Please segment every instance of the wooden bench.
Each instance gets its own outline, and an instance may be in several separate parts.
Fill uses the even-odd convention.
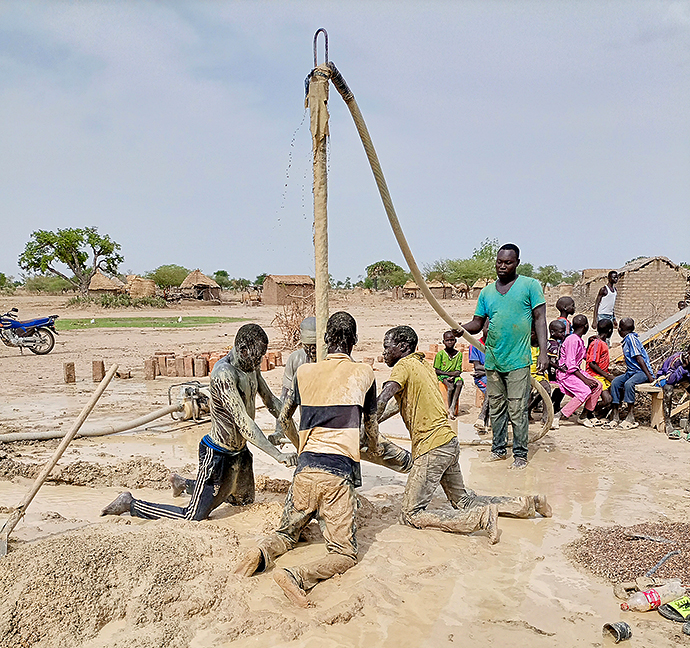
[[[659,431],[665,432],[663,406],[663,390],[660,386],[655,386],[650,383],[644,383],[636,385],[636,391],[639,393],[649,393],[651,396],[651,427],[655,428]]]

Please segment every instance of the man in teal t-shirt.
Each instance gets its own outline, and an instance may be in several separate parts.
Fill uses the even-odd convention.
[[[487,389],[493,435],[491,462],[507,458],[507,427],[509,419],[513,427],[513,463],[511,468],[518,469],[524,468],[527,463],[528,427],[529,422],[527,407],[530,393],[531,333],[533,321],[540,349],[537,367],[539,371],[545,371],[548,365],[545,299],[540,283],[535,279],[517,275],[517,268],[519,264],[519,248],[512,244],[506,244],[499,249],[496,261],[497,281],[487,286],[481,291],[473,320],[463,327],[472,334],[480,332],[487,317],[489,325],[486,343],[486,357]]]

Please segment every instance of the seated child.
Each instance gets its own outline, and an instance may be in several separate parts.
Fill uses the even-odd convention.
[[[573,315],[575,311],[575,303],[573,297],[566,296],[558,299],[556,303],[556,307],[559,312],[558,320],[563,321],[566,328],[566,337],[572,333],[572,325],[568,318],[569,315]]]
[[[661,367],[657,373],[657,384],[663,388],[664,411],[665,428],[667,435],[670,439],[676,439],[680,438],[680,432],[673,427],[671,419],[672,399],[675,388],[678,387],[684,388],[686,392],[690,393],[690,346],[684,351],[673,354],[663,362]]]
[[[623,341],[623,352],[626,365],[626,372],[614,378],[610,388],[612,399],[612,419],[605,427],[610,428],[620,427],[625,430],[636,428],[639,424],[635,421],[633,412],[636,393],[635,388],[637,384],[654,381],[651,364],[647,353],[638,336],[634,331],[634,320],[630,318],[624,318],[619,322],[618,331]],[[621,422],[619,409],[622,391],[624,395],[624,401],[628,407],[626,419]]]
[[[611,337],[613,330],[613,321],[606,319],[600,319],[597,324],[597,335],[591,338],[587,349],[586,360],[586,374],[602,383],[602,390],[600,408],[600,412],[604,412],[608,410],[612,400],[610,391],[611,381],[615,378],[609,371],[609,348],[607,342]]]
[[[599,381],[587,376],[580,371],[580,365],[586,354],[583,336],[587,333],[589,326],[587,319],[584,315],[578,315],[573,318],[573,333],[562,342],[557,373],[557,382],[564,394],[572,396],[571,400],[555,415],[552,429],[558,429],[560,420],[564,415],[567,419],[584,403],[584,409],[578,422],[587,427],[594,427],[601,423],[594,415],[594,410],[602,391],[602,385]]]
[[[459,396],[463,386],[462,371],[462,353],[455,349],[456,337],[452,331],[446,331],[443,336],[444,348],[437,353],[434,360],[433,366],[439,381],[443,383],[447,389],[447,398],[448,414],[450,419],[455,419],[456,415]]]

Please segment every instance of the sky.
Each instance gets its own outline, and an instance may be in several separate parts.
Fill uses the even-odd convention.
[[[122,245],[122,272],[143,273],[168,262],[252,279],[260,273],[313,275],[311,146],[308,117],[304,108],[304,79],[313,67],[312,36],[322,26],[329,34],[329,54],[354,93],[377,150],[400,221],[420,266],[441,258],[467,258],[486,237],[520,245],[523,261],[569,269],[618,267],[636,256],[664,255],[677,262],[690,260],[690,2],[483,1],[159,2],[15,2],[0,0],[0,272],[18,277],[17,260],[34,230],[94,226]],[[406,267],[388,224],[364,151],[345,103],[331,87],[328,191],[330,273],[337,279],[358,278],[370,263],[387,258]]]

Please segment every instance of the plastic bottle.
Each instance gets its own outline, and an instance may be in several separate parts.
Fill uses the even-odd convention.
[[[680,582],[669,582],[671,583],[647,590],[642,592],[638,592],[630,596],[627,601],[621,604],[621,610],[630,610],[640,612],[656,609],[661,605],[675,600],[685,595],[685,589]]]

